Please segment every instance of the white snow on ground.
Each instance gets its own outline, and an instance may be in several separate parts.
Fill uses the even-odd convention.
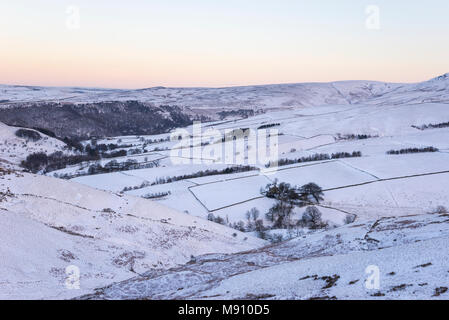
[[[17,165],[30,154],[40,152],[50,154],[57,151],[63,151],[66,153],[70,153],[65,148],[66,144],[61,141],[45,135],[32,129],[41,136],[41,139],[37,141],[32,141],[25,138],[17,137],[15,133],[22,128],[8,126],[0,122],[0,160],[4,160]]]
[[[213,163],[208,155],[193,156],[198,163],[179,165],[169,156],[176,142],[163,142],[148,146],[148,153],[112,159],[101,159],[101,165],[113,160],[160,161],[159,167],[80,177],[68,181],[2,170],[0,184],[0,251],[2,258],[0,268],[0,298],[68,298],[89,294],[88,298],[118,298],[279,299],[411,299],[448,298],[448,254],[443,250],[449,243],[449,222],[447,213],[425,214],[438,206],[449,206],[449,128],[419,130],[411,126],[449,122],[449,75],[415,84],[390,84],[354,81],[325,84],[300,84],[209,89],[205,88],[154,88],[139,90],[118,90],[0,86],[2,97],[1,108],[16,103],[41,100],[81,102],[131,99],[160,104],[188,105],[194,110],[250,108],[264,110],[263,114],[241,120],[234,118],[202,125],[220,131],[274,124],[272,137],[279,138],[279,157],[293,159],[316,154],[361,151],[362,157],[292,164],[273,169],[206,176],[147,186],[159,179],[227,168],[233,164]],[[265,247],[266,242],[254,237],[255,233],[242,233],[206,220],[210,212],[231,222],[245,221],[247,211],[257,207],[263,220],[274,201],[261,196],[260,189],[276,179],[298,186],[314,181],[324,189],[324,201],[318,206],[325,220],[335,229],[316,231],[297,229],[299,238]],[[0,165],[7,167],[7,163],[17,166],[29,153],[41,151],[48,153],[60,150],[65,146],[61,142],[47,137],[35,143],[26,143],[13,135],[16,129],[0,124]],[[129,136],[105,138],[98,143],[130,143],[135,148],[142,148],[145,139],[158,139],[168,137],[164,134],[153,136]],[[67,290],[64,285],[67,265],[79,266],[81,273],[81,291]],[[380,289],[368,290],[364,285],[368,265],[378,265],[381,273]],[[387,155],[386,151],[429,146],[440,148],[439,152]],[[91,162],[48,174],[86,174]],[[344,135],[371,135],[361,140],[341,140]],[[343,226],[348,213],[357,217],[354,224]],[[146,200],[139,197],[171,192],[153,200]],[[304,209],[296,207],[293,219],[299,219]],[[192,144],[199,145],[201,139],[195,135]],[[264,169],[266,163],[256,163],[255,168]],[[157,147],[164,151],[151,151]]]
[[[434,297],[437,288],[447,288],[449,255],[440,249],[449,246],[449,237],[445,237],[397,247],[368,252],[361,252],[304,260],[278,265],[268,268],[239,275],[223,281],[217,288],[203,292],[204,296],[226,299],[236,299],[248,297],[269,297],[279,299],[350,299],[373,299],[377,297],[383,299],[429,299]],[[377,289],[366,289],[365,282],[369,279],[365,269],[374,265],[383,271],[380,275],[381,286]],[[328,277],[336,279],[336,283],[327,288],[329,280],[323,277]],[[439,299],[449,299],[446,293]],[[429,267],[418,267],[431,263]]]
[[[343,159],[342,162],[346,163],[353,167],[369,173],[381,179],[409,176],[413,175],[447,171],[449,170],[449,153],[423,153],[421,154],[417,154],[405,156],[389,155],[382,155],[371,157],[347,159]]]
[[[224,108],[237,109],[241,108],[278,109],[305,107],[324,105],[346,105],[368,103],[375,105],[395,105],[408,103],[443,102],[449,101],[448,89],[449,85],[449,74],[444,75],[418,84],[396,84],[371,81],[346,81],[326,83],[307,83],[219,88],[172,88],[158,87],[134,90],[87,88],[67,88],[0,85],[1,103],[5,105],[23,102],[48,101],[67,102],[81,102],[118,101],[136,100],[150,102],[157,105],[174,105],[189,106],[195,109],[211,109]]]
[[[377,182],[364,185],[327,191],[325,193],[325,202],[327,205],[354,213],[358,215],[359,219],[366,219],[384,216],[403,215],[418,213],[428,212],[440,205],[447,206],[449,197],[448,193],[449,183],[449,173],[444,174],[440,174]]]
[[[356,223],[329,231],[313,233],[283,243],[233,255],[206,255],[198,258],[187,265],[170,270],[158,271],[150,271],[144,274],[99,290],[95,294],[82,297],[84,299],[341,299],[448,299],[449,276],[448,271],[449,256],[444,249],[449,243],[449,214],[426,214],[394,218],[384,218],[363,223]],[[366,272],[368,267],[379,270],[379,283],[373,288],[365,285],[371,274]]]
[[[260,187],[272,182],[263,176],[259,175],[251,177],[228,181],[209,184],[192,187],[191,190],[209,210],[215,210],[221,208],[250,199],[260,197]]]
[[[189,179],[181,183],[172,183],[125,192],[140,196],[150,193],[171,191],[171,195],[157,200],[167,206],[204,218],[211,212],[224,218],[228,216],[230,222],[244,221],[248,204],[261,198],[260,189],[275,179],[299,186],[313,181],[326,190],[341,188],[344,189],[326,192],[325,204],[356,215],[361,219],[395,214],[422,213],[438,205],[447,205],[448,192],[440,186],[444,172],[449,170],[449,129],[445,128],[420,131],[411,126],[449,121],[449,108],[444,103],[426,103],[407,105],[350,105],[321,106],[294,110],[269,112],[246,119],[203,124],[204,129],[209,126],[221,131],[248,127],[255,129],[262,125],[275,123],[280,125],[269,129],[279,131],[279,157],[293,159],[320,153],[329,153],[361,151],[363,156],[359,158],[349,158],[294,164],[263,172],[254,171]],[[170,150],[164,153],[169,156],[161,162],[161,167],[76,178],[75,181],[105,190],[120,191],[125,187],[133,187],[145,182],[152,182],[159,178],[189,174],[208,169],[221,169],[227,166],[203,160],[203,164],[187,164],[179,165],[169,157]],[[386,151],[428,146],[438,147],[441,152],[397,155],[387,155]],[[423,178],[431,187],[432,193],[424,191],[428,187],[414,184],[413,176],[433,174]],[[368,139],[356,140],[338,140],[346,134],[367,134],[373,136]],[[378,180],[402,178],[397,183],[401,186],[393,189],[394,182]],[[136,137],[126,137],[138,146],[141,140]],[[265,205],[260,206],[262,216],[268,211]],[[257,163],[256,167],[263,168],[266,163]],[[145,135],[145,139],[157,138]],[[186,129],[192,133],[192,126]]]
[[[0,250],[1,254],[0,267],[0,298],[8,299],[19,298],[23,299],[42,298],[60,299],[72,297],[90,291],[96,287],[127,278],[152,268],[168,268],[187,262],[194,256],[206,253],[219,252],[233,252],[250,249],[263,245],[264,241],[211,222],[172,210],[148,200],[101,191],[80,184],[47,177],[27,174],[3,172],[0,178],[0,190],[9,192],[0,200]],[[65,283],[67,276],[65,268],[71,265],[77,266],[81,272],[81,290],[66,290]]]

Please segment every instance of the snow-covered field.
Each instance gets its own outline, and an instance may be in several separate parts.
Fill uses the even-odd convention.
[[[70,88],[19,86],[0,85],[0,95],[3,105],[25,102],[55,101],[60,102],[86,102],[138,100],[152,103],[156,105],[174,105],[189,106],[195,109],[218,109],[260,108],[268,110],[328,105],[349,105],[365,103],[377,105],[397,105],[407,103],[412,104],[439,101],[444,102],[449,102],[449,95],[447,91],[449,74],[444,75],[421,83],[404,84],[386,83],[371,81],[345,81],[326,83],[306,83],[220,88],[172,88],[158,87],[133,90],[90,88]]]
[[[280,124],[273,129],[279,130],[279,158],[294,159],[319,153],[328,154],[343,152],[361,151],[363,157],[337,159],[293,164],[263,171],[258,170],[240,173],[193,178],[124,192],[133,195],[141,196],[151,193],[171,191],[170,195],[157,200],[170,207],[205,218],[208,213],[213,213],[234,222],[245,220],[245,214],[248,210],[248,203],[252,203],[265,215],[267,207],[257,207],[257,200],[263,198],[259,190],[276,179],[298,186],[314,181],[325,190],[325,205],[357,215],[359,220],[385,215],[424,213],[439,205],[447,205],[446,174],[449,170],[449,129],[416,130],[412,125],[447,122],[449,118],[449,109],[445,103],[387,106],[367,106],[335,107],[335,113],[329,106],[315,107],[305,116],[303,110],[274,112],[246,119],[215,123],[212,127],[222,132],[229,129],[246,128],[255,128],[268,123]],[[132,187],[161,178],[189,174],[208,169],[223,169],[227,165],[207,163],[178,165],[170,156],[170,150],[163,153],[167,156],[159,167],[115,173],[80,177],[73,180],[93,187],[118,192],[127,187]],[[387,150],[431,146],[439,148],[439,152],[396,155],[386,155]],[[362,134],[371,135],[369,139],[343,140],[339,137],[350,134]],[[138,139],[128,137],[129,141],[139,144]],[[255,166],[262,170],[265,166],[260,163]],[[148,136],[144,139],[151,139],[155,137]],[[193,128],[186,128],[191,133]]]

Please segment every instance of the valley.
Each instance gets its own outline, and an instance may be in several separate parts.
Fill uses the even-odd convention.
[[[0,298],[5,299],[430,299],[448,299],[449,275],[447,265],[449,184],[449,80],[447,75],[417,84],[395,84],[361,81],[222,88],[157,88],[129,90],[0,86],[0,131],[0,229],[1,239]],[[372,287],[366,283],[373,265],[378,272],[380,285]],[[79,289],[69,289],[66,282],[73,278],[72,270],[78,270]]]

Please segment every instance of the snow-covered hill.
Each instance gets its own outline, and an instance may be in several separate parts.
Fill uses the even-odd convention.
[[[163,269],[188,262],[192,257],[207,253],[222,252],[227,253],[253,249],[266,243],[261,240],[217,224],[175,211],[148,200],[115,194],[94,189],[72,182],[8,170],[0,169],[0,299],[27,299],[36,298],[57,299],[68,298],[90,292],[96,287],[126,279],[150,269]],[[80,270],[80,290],[68,290],[64,284],[69,276],[66,272],[68,266],[74,266]]]
[[[62,151],[69,153],[66,149],[66,144],[59,140],[55,139],[35,130],[30,130],[41,137],[36,141],[22,137],[18,137],[15,132],[22,128],[8,126],[0,122],[0,162],[13,164],[14,165],[18,165],[30,154],[40,152],[49,154],[58,151]]]
[[[222,137],[201,136],[189,125],[182,134],[190,138],[191,154],[169,139],[168,128],[189,122],[183,118],[157,131],[157,135],[140,134],[118,126],[119,136],[83,141],[83,145],[113,145],[120,157],[102,153],[103,159],[73,165],[39,176],[19,171],[18,164],[30,153],[66,150],[63,142],[44,135],[36,141],[18,137],[15,128],[0,124],[0,298],[51,298],[130,299],[135,298],[168,299],[180,298],[214,299],[307,299],[448,298],[448,255],[444,249],[449,245],[449,217],[447,211],[449,195],[449,78],[449,74],[415,85],[359,81],[223,88],[154,88],[138,90],[118,90],[0,86],[0,106],[10,113],[25,112],[23,106],[48,101],[71,103],[69,112],[61,118],[48,120],[74,133],[88,116],[75,110],[84,102],[139,100],[148,103],[139,107],[147,114],[150,104],[177,104],[200,116],[226,109],[231,118],[203,124],[203,129],[216,129],[221,134],[228,130],[274,128],[279,131],[269,136],[277,139],[278,156],[285,162],[281,167],[266,170],[266,162],[252,164],[246,172],[229,170],[234,164],[219,162],[228,155],[203,154],[204,147],[217,145],[223,151]],[[296,206],[289,229],[276,229],[265,215],[276,201],[261,194],[261,188],[276,180],[298,186],[313,182],[322,187],[324,199],[317,205],[327,226],[326,230],[314,230],[298,223],[305,209]],[[365,286],[368,266],[375,266],[380,271],[380,288],[372,290]],[[68,290],[64,283],[69,277],[67,267],[80,271],[80,290]],[[246,213],[257,208],[265,235],[255,232]],[[361,156],[302,161],[297,158],[355,152]],[[255,115],[238,120],[240,109],[252,109]],[[96,112],[99,121],[108,124],[113,120],[101,112]],[[142,119],[143,124],[159,125],[162,119]],[[67,126],[72,111],[77,114],[78,123]],[[270,245],[256,236],[284,242]],[[209,219],[246,231],[241,232],[207,220]],[[251,145],[244,141],[243,157]],[[231,147],[232,159],[241,152]],[[117,115],[114,122],[121,123],[122,115]],[[46,117],[48,112],[41,108],[41,116]],[[65,181],[48,176],[71,178]],[[132,118],[128,125],[138,126]],[[427,214],[437,207],[439,213]],[[90,110],[93,105],[87,104],[83,109]],[[130,112],[123,106],[123,115]]]
[[[446,74],[431,80],[416,84],[405,84],[385,83],[373,81],[347,81],[324,83],[308,83],[234,87],[220,88],[172,88],[158,87],[134,90],[111,89],[73,88],[41,87],[0,85],[0,105],[6,106],[30,102],[72,102],[76,103],[135,100],[152,103],[156,105],[177,105],[197,110],[204,109],[234,109],[245,108],[266,110],[292,108],[325,105],[343,105],[360,103],[379,104],[397,104],[431,102],[449,102],[448,86],[449,84],[448,75]]]
[[[82,297],[84,299],[448,299],[449,275],[448,270],[449,256],[445,249],[449,244],[449,215],[445,213],[437,214],[417,215],[398,218],[390,217],[364,223],[356,223],[347,226],[302,237],[277,245],[234,255],[206,255],[187,265],[164,271],[151,271],[128,280],[97,290],[95,294]]]

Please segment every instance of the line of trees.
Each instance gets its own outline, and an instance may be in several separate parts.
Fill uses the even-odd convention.
[[[149,193],[143,196],[142,197],[146,199],[156,199],[165,197],[171,194],[171,192],[169,191],[165,192],[151,193]]]
[[[70,165],[74,165],[82,162],[99,160],[98,156],[86,154],[72,155],[65,155],[62,151],[58,151],[48,155],[42,152],[35,153],[28,155],[26,159],[21,163],[22,167],[34,173],[36,173],[42,170],[46,173],[57,170],[63,169]]]
[[[115,172],[142,169],[157,167],[159,166],[159,161],[155,160],[148,163],[140,163],[134,159],[129,159],[123,162],[118,162],[117,160],[113,160],[107,163],[103,167],[101,164],[97,163],[91,165],[88,170],[88,174],[91,175],[106,173],[110,173]]]
[[[195,173],[178,176],[168,177],[162,177],[157,179],[153,182],[145,181],[140,185],[132,187],[126,187],[121,191],[124,192],[133,190],[142,189],[151,186],[170,183],[182,180],[197,178],[202,177],[215,175],[230,174],[242,172],[253,171],[258,170],[257,168],[250,166],[236,166],[232,167],[228,167],[224,169],[220,170],[210,170],[200,171]]]
[[[366,139],[378,137],[379,136],[374,136],[367,134],[346,134],[344,135],[338,134],[337,137],[338,140],[364,140]]]
[[[262,125],[257,128],[258,130],[271,128],[273,127],[280,126],[280,123],[269,123],[271,124],[266,124]]]
[[[340,152],[329,154],[316,154],[304,157],[294,159],[282,158],[284,159],[279,159],[277,165],[279,166],[283,166],[300,163],[319,161],[330,160],[335,159],[346,158],[361,157],[362,153],[359,151],[355,151],[351,153],[345,152]],[[275,165],[275,163],[271,162],[265,166],[268,168]]]
[[[61,150],[48,155],[42,152],[35,153],[28,155],[26,159],[21,164],[24,168],[34,173],[41,171],[45,173],[63,169],[68,166],[75,165],[85,162],[97,161],[103,158],[107,159],[127,156],[130,155],[140,154],[146,151],[137,148],[129,150],[113,150],[132,147],[132,145],[106,144],[96,144],[94,140],[89,144],[84,147],[81,143],[65,138],[64,140],[70,148],[80,151],[76,154],[66,155]],[[16,131],[16,135],[20,137],[36,141],[37,136],[41,137],[38,132],[25,129],[20,129]],[[88,168],[93,172],[100,173],[110,172],[111,167],[121,167],[112,162],[104,167],[98,164],[91,165],[92,169]],[[136,165],[130,162],[126,162],[122,165],[125,171],[133,169],[126,169]]]
[[[444,123],[432,124],[422,125],[420,126],[412,125],[413,128],[420,130],[435,129],[440,128],[444,128],[449,127],[449,122],[442,122]]]
[[[257,170],[257,168],[250,166],[235,166],[231,167],[228,167],[224,169],[220,170],[211,170],[199,171],[195,173],[182,175],[178,176],[169,177],[165,177],[159,178],[154,182],[151,185],[165,184],[170,183],[177,181],[208,176],[226,174],[232,174],[237,173]]]
[[[438,152],[439,150],[438,148],[432,147],[425,147],[423,148],[409,148],[397,150],[393,150],[387,151],[387,154],[392,155],[396,155],[414,153],[419,153],[434,152]]]

